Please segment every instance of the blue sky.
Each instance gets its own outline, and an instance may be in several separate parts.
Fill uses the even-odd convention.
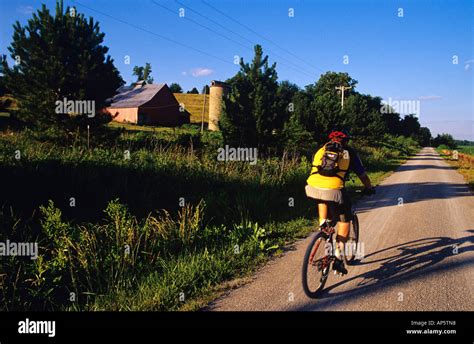
[[[132,66],[152,63],[154,82],[178,82],[186,91],[196,86],[199,90],[212,80],[224,80],[234,75],[239,67],[233,63],[235,55],[248,60],[253,56],[253,44],[261,44],[271,60],[276,62],[280,80],[289,80],[301,86],[315,82],[324,70],[347,72],[359,82],[357,90],[391,101],[420,101],[420,122],[431,129],[433,135],[446,131],[461,139],[474,140],[474,99],[473,95],[474,45],[474,1],[438,1],[412,0],[408,1],[374,0],[349,1],[289,0],[178,0],[108,0],[65,0],[65,5],[75,5],[79,11],[98,20],[115,63],[126,82],[132,82]],[[0,52],[4,54],[11,40],[12,24],[17,20],[24,23],[42,2],[53,9],[55,0],[0,0]],[[179,16],[179,8],[185,8],[184,17]],[[126,64],[125,56],[130,56],[130,64]],[[453,64],[453,56],[457,56],[458,64]],[[346,54],[349,64],[343,63]],[[290,16],[292,8],[295,16]]]

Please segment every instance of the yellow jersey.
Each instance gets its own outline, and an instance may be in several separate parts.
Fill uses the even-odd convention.
[[[344,186],[344,178],[349,168],[350,162],[350,155],[348,150],[344,150],[342,155],[338,161],[338,165],[340,170],[336,176],[328,177],[330,176],[324,176],[318,173],[317,174],[318,169],[317,166],[321,165],[326,145],[318,150],[313,159],[311,173],[307,180],[307,184],[313,187],[319,188],[332,189],[342,189]]]

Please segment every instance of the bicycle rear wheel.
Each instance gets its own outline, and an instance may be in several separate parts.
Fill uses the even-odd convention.
[[[319,232],[314,235],[309,244],[305,254],[302,269],[302,282],[304,291],[307,296],[311,298],[316,298],[321,292],[327,280],[329,274],[332,255],[332,246],[322,234],[322,232]]]
[[[359,223],[357,215],[353,214],[352,220],[350,224],[349,236],[344,246],[345,251],[343,256],[346,264],[351,265],[355,259],[357,255],[358,246],[359,242]]]

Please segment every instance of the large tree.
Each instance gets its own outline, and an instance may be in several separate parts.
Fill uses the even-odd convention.
[[[210,92],[210,87],[208,85],[204,85],[202,89],[201,94],[209,94]]]
[[[343,125],[348,128],[351,128],[351,135],[367,142],[380,140],[386,131],[386,127],[381,115],[381,98],[363,94],[362,94],[356,92],[349,96],[345,102],[342,112],[344,117],[343,121]]]
[[[279,131],[284,128],[284,124],[288,121],[295,109],[294,99],[296,95],[300,92],[300,88],[295,84],[285,80],[279,83],[277,91],[276,107],[277,115],[274,122],[275,129]]]
[[[421,127],[418,134],[417,139],[418,142],[423,146],[430,146],[432,137],[430,129],[426,127]]]
[[[327,72],[321,76],[319,80],[313,85],[306,86],[306,91],[312,99],[310,106],[311,116],[310,131],[314,133],[314,138],[318,143],[322,143],[327,140],[327,134],[334,128],[348,127],[355,122],[350,116],[351,111],[347,109],[351,107],[350,97],[356,95],[355,88],[357,81],[353,79],[346,73]],[[350,105],[346,106],[346,112],[341,108],[341,98],[336,88],[340,86],[351,87],[350,89],[345,91],[345,103]],[[361,98],[352,99],[363,107],[360,103]]]
[[[19,106],[18,114],[20,118],[39,127],[48,127],[55,126],[63,128],[81,121],[86,115],[73,117],[69,115],[56,113],[56,101],[61,101],[65,98],[75,101],[95,101],[95,109],[100,109],[123,83],[118,71],[114,66],[112,58],[107,54],[108,48],[103,45],[104,33],[100,32],[99,24],[90,18],[76,12],[75,8],[63,8],[63,1],[57,1],[54,16],[44,4],[23,27],[18,21],[14,25],[13,40],[8,50],[15,63],[11,69],[5,61],[3,66],[7,88],[11,91]]]
[[[278,122],[279,111],[277,101],[277,92],[278,88],[276,67],[275,63],[270,66],[268,62],[268,56],[263,56],[263,51],[261,45],[256,45],[254,49],[255,54],[251,63],[244,63],[243,59],[240,60],[240,71],[232,78],[227,82],[232,86],[229,95],[225,98],[223,112],[220,122],[220,126],[226,143],[243,146],[257,146],[261,148],[273,146],[277,140],[276,130],[278,129]]]
[[[401,134],[407,137],[411,136],[415,138],[418,134],[421,126],[420,124],[417,116],[413,114],[412,114],[404,116],[400,123],[400,130]]]
[[[151,76],[152,71],[151,64],[146,62],[145,66],[135,66],[133,69],[133,75],[137,76],[137,81],[145,80],[144,81],[149,84],[152,84],[154,80]]]
[[[440,146],[441,145],[445,145],[452,149],[455,149],[457,146],[456,142],[453,137],[453,136],[447,133],[441,133],[443,134],[438,134],[432,141],[433,146],[436,147]]]
[[[169,87],[170,91],[173,93],[182,93],[183,91],[182,87],[177,83],[171,83]]]

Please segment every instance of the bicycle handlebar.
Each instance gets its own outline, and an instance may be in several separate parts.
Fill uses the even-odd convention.
[[[373,187],[370,189],[365,188],[361,190],[356,190],[356,193],[362,193],[360,194],[368,196],[376,194],[376,189]]]

